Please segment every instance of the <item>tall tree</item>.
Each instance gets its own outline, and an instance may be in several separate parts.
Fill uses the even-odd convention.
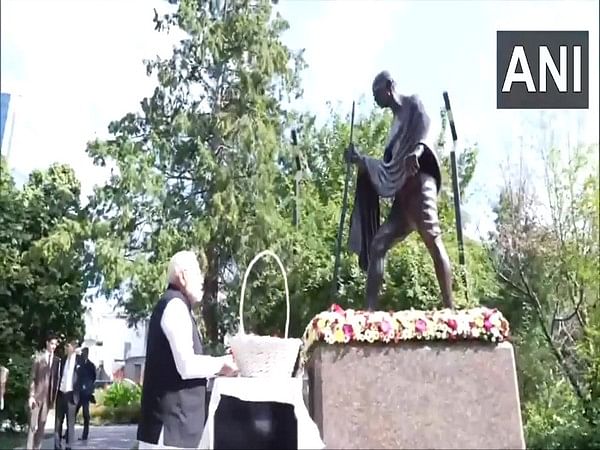
[[[600,407],[599,373],[600,367],[599,341],[600,325],[598,321],[600,256],[598,238],[599,200],[597,146],[579,146],[560,149],[551,143],[546,147],[542,138],[539,153],[543,174],[542,188],[535,185],[523,163],[515,177],[508,179],[502,191],[497,209],[497,230],[491,252],[497,273],[503,285],[501,302],[515,330],[520,359],[520,375],[531,439],[546,448],[561,446],[591,445],[592,441],[584,443],[585,435],[598,426]],[[552,403],[560,404],[560,409],[549,407]],[[577,424],[581,418],[586,426]]]
[[[82,300],[87,286],[80,268],[85,264],[86,254],[84,244],[86,227],[80,203],[80,185],[72,169],[65,165],[56,164],[43,171],[33,171],[21,190],[16,187],[12,177],[3,175],[0,181],[0,365],[12,360],[11,375],[7,397],[7,410],[2,414],[20,421],[25,419],[26,385],[30,368],[30,358],[34,350],[42,347],[47,333],[53,331],[77,338],[83,338],[84,329]],[[9,173],[3,159],[2,173]]]
[[[239,278],[239,267],[244,267],[253,255],[264,248],[284,249],[287,245],[288,218],[281,215],[282,207],[273,186],[279,170],[277,162],[286,115],[280,101],[299,95],[298,72],[303,66],[300,54],[294,53],[282,43],[280,37],[289,25],[277,14],[273,14],[270,2],[265,0],[226,2],[182,0],[174,13],[154,18],[159,32],[177,26],[187,34],[168,60],[157,59],[147,63],[147,72],[158,76],[158,85],[150,98],[142,99],[142,113],[130,114],[110,124],[111,140],[91,142],[87,151],[98,165],[113,164],[115,169],[108,184],[98,189],[90,207],[94,219],[95,257],[104,293],[117,295],[135,321],[144,317],[164,286],[165,261],[176,251],[186,247],[202,249],[206,261],[203,304],[203,316],[208,340],[215,342],[221,339],[218,296],[226,280]]]

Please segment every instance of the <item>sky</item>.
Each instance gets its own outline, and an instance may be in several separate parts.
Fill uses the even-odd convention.
[[[562,1],[420,0],[279,0],[278,10],[291,24],[283,39],[293,49],[305,48],[305,58],[309,66],[303,75],[304,97],[293,107],[309,110],[325,120],[330,101],[342,112],[349,112],[353,100],[360,101],[358,114],[367,114],[373,105],[369,95],[371,82],[375,74],[384,69],[391,71],[402,94],[419,94],[432,120],[430,136],[437,136],[443,91],[449,92],[459,137],[458,150],[476,142],[480,149],[480,159],[471,188],[464,200],[468,235],[486,234],[492,226],[491,206],[495,200],[505,172],[500,164],[514,158],[523,136],[527,147],[536,139],[533,130],[540,119],[540,111],[496,110],[496,30],[590,30],[590,106],[589,110],[545,112],[552,118],[558,135],[585,143],[598,143],[598,53],[598,23],[599,9],[597,0]],[[86,142],[96,137],[106,137],[109,122],[138,109],[142,98],[152,93],[154,81],[146,76],[143,60],[158,55],[167,57],[178,36],[158,33],[153,28],[153,10],[166,11],[170,6],[163,0],[1,0],[1,91],[16,94],[14,131],[9,162],[17,179],[23,180],[31,170],[45,167],[56,161],[72,164],[82,182],[83,196],[91,193],[92,187],[106,178],[107,172],[94,167],[85,153]]]

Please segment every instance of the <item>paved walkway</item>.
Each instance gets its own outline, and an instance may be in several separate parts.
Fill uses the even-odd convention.
[[[116,425],[112,426],[90,426],[89,435],[88,442],[78,441],[72,446],[72,450],[81,449],[103,449],[130,450],[137,442],[136,437],[137,425]],[[47,437],[43,442],[42,449],[54,450],[54,441],[53,437]],[[81,435],[82,431],[82,426],[76,426],[75,434],[78,439]]]

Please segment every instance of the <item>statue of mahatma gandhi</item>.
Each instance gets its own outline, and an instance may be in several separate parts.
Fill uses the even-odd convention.
[[[369,310],[377,308],[379,291],[383,280],[385,255],[393,245],[402,241],[413,231],[417,230],[432,257],[445,308],[453,308],[452,275],[449,259],[442,240],[437,211],[437,196],[441,186],[441,176],[440,165],[436,155],[423,141],[426,137],[430,122],[421,102],[416,96],[402,96],[396,90],[395,83],[386,70],[375,76],[372,87],[374,99],[379,107],[392,109],[394,120],[382,160],[362,155],[351,142],[345,153],[346,160],[358,166],[358,171],[354,206],[351,218],[349,242],[350,250],[358,254],[360,269],[367,271],[366,294],[366,305]],[[386,221],[380,227],[379,197],[393,198],[392,206]]]

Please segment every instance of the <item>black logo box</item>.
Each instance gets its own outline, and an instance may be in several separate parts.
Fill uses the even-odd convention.
[[[589,47],[588,43],[589,35],[588,31],[497,31],[497,109],[589,109]],[[567,46],[567,93],[559,91],[549,70],[546,67],[547,75],[546,79],[547,87],[546,92],[539,92],[539,50],[541,46],[546,46],[556,66],[560,71],[560,46]],[[536,88],[536,92],[528,92],[526,84],[522,82],[513,83],[510,92],[501,92],[506,77],[513,51],[516,46],[523,46],[532,78]],[[575,46],[581,46],[581,92],[573,92],[573,55]],[[518,63],[516,71],[523,72],[523,68]]]

